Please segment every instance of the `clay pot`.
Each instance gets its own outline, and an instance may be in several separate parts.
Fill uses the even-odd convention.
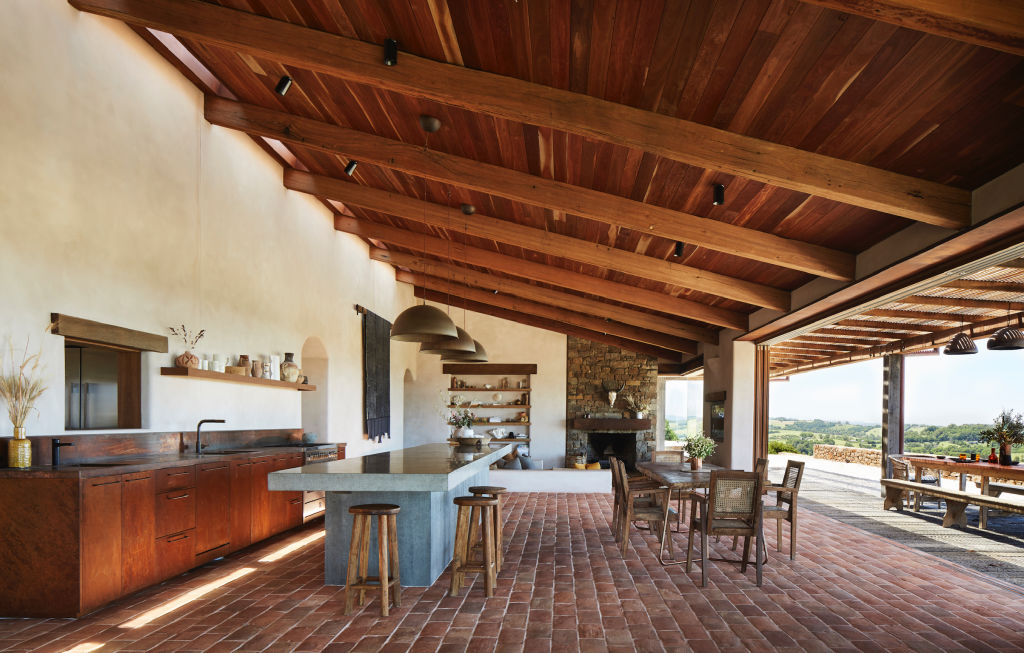
[[[281,375],[281,380],[291,383],[297,382],[300,370],[298,366],[294,361],[294,353],[289,353],[285,352],[285,361],[281,363],[280,367]]]
[[[251,363],[251,376],[255,378],[260,378],[262,374],[263,367],[261,362],[257,359],[253,359]]]
[[[702,466],[702,459],[698,458],[691,458],[690,461],[691,471],[697,471],[701,470]]]
[[[194,368],[198,369],[200,364],[199,359],[192,351],[187,351],[175,358],[175,366],[182,368]]]

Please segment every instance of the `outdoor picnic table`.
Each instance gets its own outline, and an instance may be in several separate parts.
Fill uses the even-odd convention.
[[[915,482],[921,482],[925,468],[949,472],[960,473],[959,486],[960,491],[966,490],[967,475],[974,475],[981,478],[980,492],[984,495],[989,495],[990,479],[1024,480],[1024,466],[1014,465],[1002,465],[985,461],[963,461],[953,458],[917,457],[903,454],[904,461],[915,468]],[[981,506],[979,510],[979,526],[983,529],[987,528],[987,518],[988,508]],[[919,507],[915,504],[915,510]]]

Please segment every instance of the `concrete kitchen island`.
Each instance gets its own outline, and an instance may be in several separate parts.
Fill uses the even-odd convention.
[[[325,583],[342,586],[345,582],[352,517],[348,511],[349,506],[370,503],[392,503],[401,507],[397,522],[401,584],[405,586],[429,586],[440,576],[452,558],[456,513],[453,498],[468,494],[468,486],[487,484],[489,466],[514,448],[512,443],[497,447],[485,446],[481,449],[436,443],[349,459],[310,464],[299,468],[274,472],[268,475],[270,490],[322,490],[326,492]],[[371,550],[370,573],[377,574],[376,554]]]

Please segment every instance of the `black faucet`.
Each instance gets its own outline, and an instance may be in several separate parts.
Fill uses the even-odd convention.
[[[196,455],[202,455],[202,447],[200,435],[203,424],[208,423],[225,423],[225,419],[203,419],[205,420],[200,420],[197,426],[196,437]]]
[[[58,438],[51,438],[51,464],[55,467],[60,465],[60,448],[65,447],[74,446],[74,443],[70,442],[63,442]]]

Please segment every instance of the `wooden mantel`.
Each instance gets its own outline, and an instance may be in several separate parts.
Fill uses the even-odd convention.
[[[642,419],[628,418],[576,418],[572,420],[572,428],[576,430],[587,431],[599,431],[632,432],[649,430],[651,427],[651,420],[646,418]]]

